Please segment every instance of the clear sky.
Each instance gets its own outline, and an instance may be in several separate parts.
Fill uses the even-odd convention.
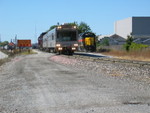
[[[96,35],[100,35],[101,34],[103,35],[110,34],[114,33],[114,23],[115,21],[123,19],[134,16],[150,16],[150,0],[0,0],[0,36],[2,41],[14,39],[16,34],[18,39],[32,39],[32,43],[37,41],[37,37],[43,32],[47,30],[48,30],[51,25],[56,25],[58,21],[60,23],[65,23],[77,21],[79,23],[82,21],[86,23],[91,27],[92,31],[96,33]]]

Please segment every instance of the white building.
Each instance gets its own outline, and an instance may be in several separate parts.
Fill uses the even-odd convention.
[[[127,39],[128,34],[129,35],[132,35],[135,40],[135,42],[137,41],[139,43],[145,43],[145,44],[150,42],[150,17],[131,17],[129,18],[115,22],[115,34],[116,34],[126,39]]]

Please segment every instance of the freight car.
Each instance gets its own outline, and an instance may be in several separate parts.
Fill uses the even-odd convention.
[[[42,50],[43,48],[43,37],[46,33],[47,32],[43,32],[43,34],[42,32],[38,38],[38,49]]]
[[[72,25],[66,24],[62,25],[60,25],[57,27],[47,32],[43,37],[43,49],[46,49],[50,51],[51,52],[55,52],[59,54],[64,53],[69,54],[73,54],[75,50],[76,52],[78,45],[77,38],[78,40],[78,32],[77,27]]]
[[[78,49],[79,51],[94,52],[96,51],[96,37],[94,33],[90,32],[86,32],[79,34],[78,43]]]

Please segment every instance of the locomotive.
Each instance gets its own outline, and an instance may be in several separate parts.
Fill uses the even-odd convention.
[[[72,25],[66,24],[62,25],[60,25],[53,29],[47,32],[47,33],[43,35],[42,44],[43,49],[49,50],[50,52],[54,52],[59,54],[64,53],[68,54],[72,54],[77,50],[78,44],[77,40],[78,38],[78,32],[77,27]]]
[[[78,50],[80,51],[91,52],[95,52],[96,50],[96,35],[94,33],[90,32],[85,32],[80,34],[79,33],[78,42]]]

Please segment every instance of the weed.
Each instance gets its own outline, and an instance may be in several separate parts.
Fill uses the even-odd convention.
[[[136,60],[143,61],[150,61],[150,48],[144,48],[146,49],[137,50],[133,50],[128,52],[126,51],[112,50],[108,52],[105,52],[102,54],[109,55],[122,59]]]

